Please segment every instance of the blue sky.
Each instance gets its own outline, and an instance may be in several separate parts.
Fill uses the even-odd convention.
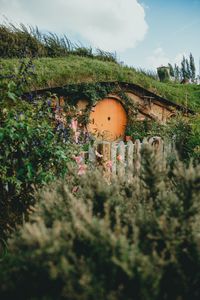
[[[92,45],[93,48],[98,47],[110,51],[116,51],[120,60],[127,64],[139,68],[154,69],[169,62],[173,64],[181,61],[183,55],[189,56],[190,51],[195,58],[197,67],[200,56],[200,41],[199,37],[200,17],[200,0],[167,0],[163,1],[159,0],[56,0],[0,0],[0,21],[4,23],[5,17],[10,21],[17,23],[21,22],[25,24],[36,25],[42,30],[55,32],[60,35],[64,33],[73,41],[79,41],[86,45]]]
[[[127,63],[146,68],[152,68],[156,66],[156,62],[162,64],[169,60],[172,63],[180,60],[183,54],[189,55],[191,51],[196,59],[196,63],[198,66],[198,61],[200,57],[200,41],[199,37],[200,19],[200,0],[170,0],[166,1],[154,0],[142,0],[145,7],[146,19],[149,29],[144,39],[135,49],[130,49],[120,55]]]

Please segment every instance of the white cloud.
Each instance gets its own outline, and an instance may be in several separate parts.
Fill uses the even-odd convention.
[[[170,61],[169,56],[168,58],[164,50],[162,49],[164,48],[159,47],[157,48],[153,51],[152,55],[147,58],[147,63],[149,67],[150,68],[154,68],[154,69],[158,67],[168,65],[168,64]]]
[[[91,46],[110,51],[123,51],[129,48],[134,48],[138,42],[142,41],[148,29],[148,26],[145,20],[145,11],[142,5],[136,0],[50,0],[0,0],[1,12],[1,20],[3,15],[13,22],[35,25],[43,29],[60,33],[65,33],[71,37],[78,36],[83,40],[87,41]]]

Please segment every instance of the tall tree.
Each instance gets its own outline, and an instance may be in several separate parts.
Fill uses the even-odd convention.
[[[194,58],[191,52],[190,55],[190,63],[191,77],[192,82],[194,82],[196,75],[196,70],[195,65]]]
[[[174,70],[173,66],[169,63],[168,64],[170,72],[170,76],[175,77]]]
[[[176,81],[180,81],[181,77],[181,72],[179,66],[176,64],[175,63],[174,70],[174,76]]]
[[[187,79],[187,74],[186,59],[184,55],[181,63],[181,71],[182,79]]]
[[[186,77],[187,79],[191,79],[191,73],[190,64],[187,58],[186,60],[186,74],[187,72]]]

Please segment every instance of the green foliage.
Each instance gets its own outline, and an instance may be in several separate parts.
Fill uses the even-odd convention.
[[[181,67],[179,67],[176,63],[174,66],[174,70],[171,64],[168,64],[171,70],[174,74],[175,75],[170,74],[175,77],[176,81],[180,82],[182,80],[187,80],[192,79],[190,80],[194,83],[196,75],[196,69],[193,55],[190,52],[189,59],[187,59],[184,55],[181,62]]]
[[[90,83],[114,81],[120,81],[137,84],[165,98],[183,105],[186,105],[186,93],[187,95],[187,103],[189,107],[195,110],[199,110],[200,86],[198,85],[181,85],[177,83],[162,83],[143,73],[127,66],[123,66],[110,62],[101,61],[94,58],[83,57],[72,55],[70,55],[64,58],[42,58],[33,60],[36,76],[31,80],[29,85],[32,90],[58,86],[65,86],[69,84],[84,83]],[[19,62],[15,59],[2,59],[0,62],[1,72],[3,76],[10,76],[10,74],[16,75],[16,71],[19,67]]]
[[[168,64],[170,71],[170,76],[173,77],[175,76],[173,67],[169,62]]]
[[[29,221],[15,233],[8,243],[9,251],[2,261],[0,269],[0,291],[2,299],[67,299],[71,300],[80,299],[118,300],[122,299],[131,300],[153,300],[168,299],[197,300],[200,296],[199,285],[200,281],[199,215],[200,169],[191,165],[187,168],[178,161],[173,170],[163,169],[148,148],[144,148],[141,173],[139,177],[135,177],[129,182],[115,181],[109,184],[97,173],[89,173],[83,178],[67,177],[66,181],[58,182],[37,195],[38,204]]]
[[[143,140],[143,138],[155,136],[161,136],[164,138],[165,136],[164,131],[165,127],[157,122],[153,120],[146,119],[143,121],[139,121],[135,118],[136,119],[129,123],[126,129],[126,135],[132,137],[132,140],[137,140],[135,139]]]
[[[200,160],[200,135],[199,126],[200,120],[199,115],[191,116],[188,118],[178,115],[168,120],[167,124],[160,124],[153,120],[146,119],[143,121],[138,121],[135,117],[127,126],[125,134],[131,137],[133,141],[137,139],[142,140],[149,137],[156,136],[160,136],[167,143],[171,143],[175,147],[180,159],[186,162],[192,158],[194,161],[199,162]]]
[[[34,57],[65,57],[71,54],[74,55],[85,57],[95,58],[99,60],[112,62],[117,63],[117,58],[115,53],[106,52],[98,48],[94,54],[91,47],[86,47],[78,44],[74,44],[68,39],[66,35],[60,37],[53,33],[44,34],[39,31],[38,27],[33,27],[31,26],[27,27],[23,24],[20,24],[20,26],[16,26],[10,23],[11,24],[4,25],[0,24],[0,38],[1,42],[0,47],[0,58],[6,58],[21,57],[22,53],[27,53]]]
[[[178,116],[169,121],[167,125],[168,126],[164,126],[162,131],[161,132],[161,136],[165,137],[167,140],[172,142],[176,148],[177,151],[181,159],[185,161],[186,162],[188,162],[191,158],[198,163],[200,162],[200,153],[199,148],[200,142],[199,121],[200,123],[199,115],[195,115],[195,116],[189,118],[181,117],[183,116]]]
[[[28,30],[22,23],[20,27],[17,27],[12,24],[9,24],[8,26],[0,24],[0,40],[1,38],[0,49],[1,57],[5,57],[9,58],[22,56],[21,55],[21,54],[28,51],[32,56],[44,56],[45,54],[45,48],[42,43],[38,38],[36,34],[37,32],[39,33],[37,28],[35,28],[35,31],[31,26]]]
[[[17,223],[21,223],[24,217],[27,217],[27,212],[29,208],[35,202],[34,191],[47,183],[65,175],[67,171],[67,164],[72,156],[75,147],[68,141],[63,142],[59,135],[55,132],[54,116],[48,99],[34,99],[30,98],[28,102],[23,101],[20,96],[23,92],[25,86],[27,86],[30,73],[31,62],[22,61],[18,74],[10,79],[5,77],[0,83],[1,90],[0,95],[0,189],[0,239],[8,234],[15,227]]]
[[[38,106],[33,108],[29,105],[22,105],[18,108],[12,109],[3,108],[1,111],[1,117],[0,138],[0,192],[1,196],[0,207],[0,233],[5,232],[16,224],[17,218],[21,218],[22,213],[26,212],[29,206],[33,204],[35,199],[33,195],[34,190],[59,176],[63,176],[67,170],[67,164],[72,147],[68,144],[63,145],[55,133],[53,128],[47,118],[48,108],[38,103]]]
[[[113,86],[113,84],[107,85],[106,86],[100,83],[82,83],[84,84],[70,85],[66,86],[64,89],[68,96],[70,104],[74,105],[81,99],[87,99],[89,103],[90,106],[92,106],[99,100],[105,97],[111,92],[115,89],[117,88],[117,84]]]
[[[174,76],[176,81],[179,82],[181,79],[181,72],[179,67],[176,63],[174,67]]]
[[[189,56],[190,63],[189,61],[190,71],[190,77],[193,82],[194,82],[196,75],[196,69],[193,55],[192,54],[191,52],[190,54],[190,58]]]
[[[186,71],[188,80],[190,77],[191,79],[191,74],[190,65],[188,59],[186,59]]]
[[[115,53],[113,53],[101,50],[102,49],[97,49],[96,52],[96,58],[102,60],[102,61],[113,62],[115,63],[117,60],[117,54]]]
[[[165,66],[157,68],[158,75],[161,82],[169,82],[170,80],[170,68],[168,67],[163,67]]]
[[[174,143],[176,149],[179,154],[180,158],[183,160],[188,160],[192,155],[193,157],[193,150],[190,144],[190,140],[192,137],[192,130],[190,122],[190,120],[185,118],[180,115],[173,119],[169,121],[166,127],[163,132],[166,138],[173,143]]]
[[[148,77],[154,80],[158,80],[158,77],[157,72],[151,70],[147,70],[140,68],[136,70],[138,71],[137,72],[143,75],[145,75],[145,77]]]
[[[197,159],[197,161],[200,161],[200,118],[199,113],[192,118],[190,120],[191,134],[191,138],[190,136],[189,142],[190,148],[194,149],[193,150],[193,153],[194,159]]]
[[[190,77],[190,75],[188,73],[189,70],[187,68],[187,64],[185,56],[183,56],[183,59],[181,63],[181,67],[182,79],[189,79]]]

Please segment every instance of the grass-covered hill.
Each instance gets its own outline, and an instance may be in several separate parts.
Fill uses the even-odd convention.
[[[53,58],[46,57],[33,60],[35,76],[30,78],[30,88],[34,90],[43,88],[61,86],[73,83],[107,81],[122,81],[137,84],[161,96],[178,103],[189,107],[195,110],[200,110],[200,86],[196,85],[183,85],[176,83],[162,83],[155,79],[154,76],[143,71],[138,71],[127,66],[123,66],[114,62],[102,61],[96,58],[92,58],[70,55],[65,57]],[[11,75],[18,72],[19,64],[19,59],[0,59],[1,73],[4,75]]]
[[[61,86],[71,83],[109,81],[122,81],[137,84],[157,94],[170,100],[189,107],[195,110],[199,110],[200,104],[200,86],[194,85],[181,85],[178,83],[160,83],[157,78],[154,72],[138,71],[133,68],[128,67],[118,63],[116,54],[103,51],[100,49],[93,50],[91,47],[87,47],[70,41],[66,35],[58,36],[53,33],[43,33],[36,27],[28,27],[23,24],[16,26],[12,24],[0,24],[0,73],[1,77],[5,75],[11,75],[18,72],[19,64],[19,60],[15,57],[21,57],[25,55],[38,58],[33,60],[35,77],[30,77],[30,89],[38,89]]]

